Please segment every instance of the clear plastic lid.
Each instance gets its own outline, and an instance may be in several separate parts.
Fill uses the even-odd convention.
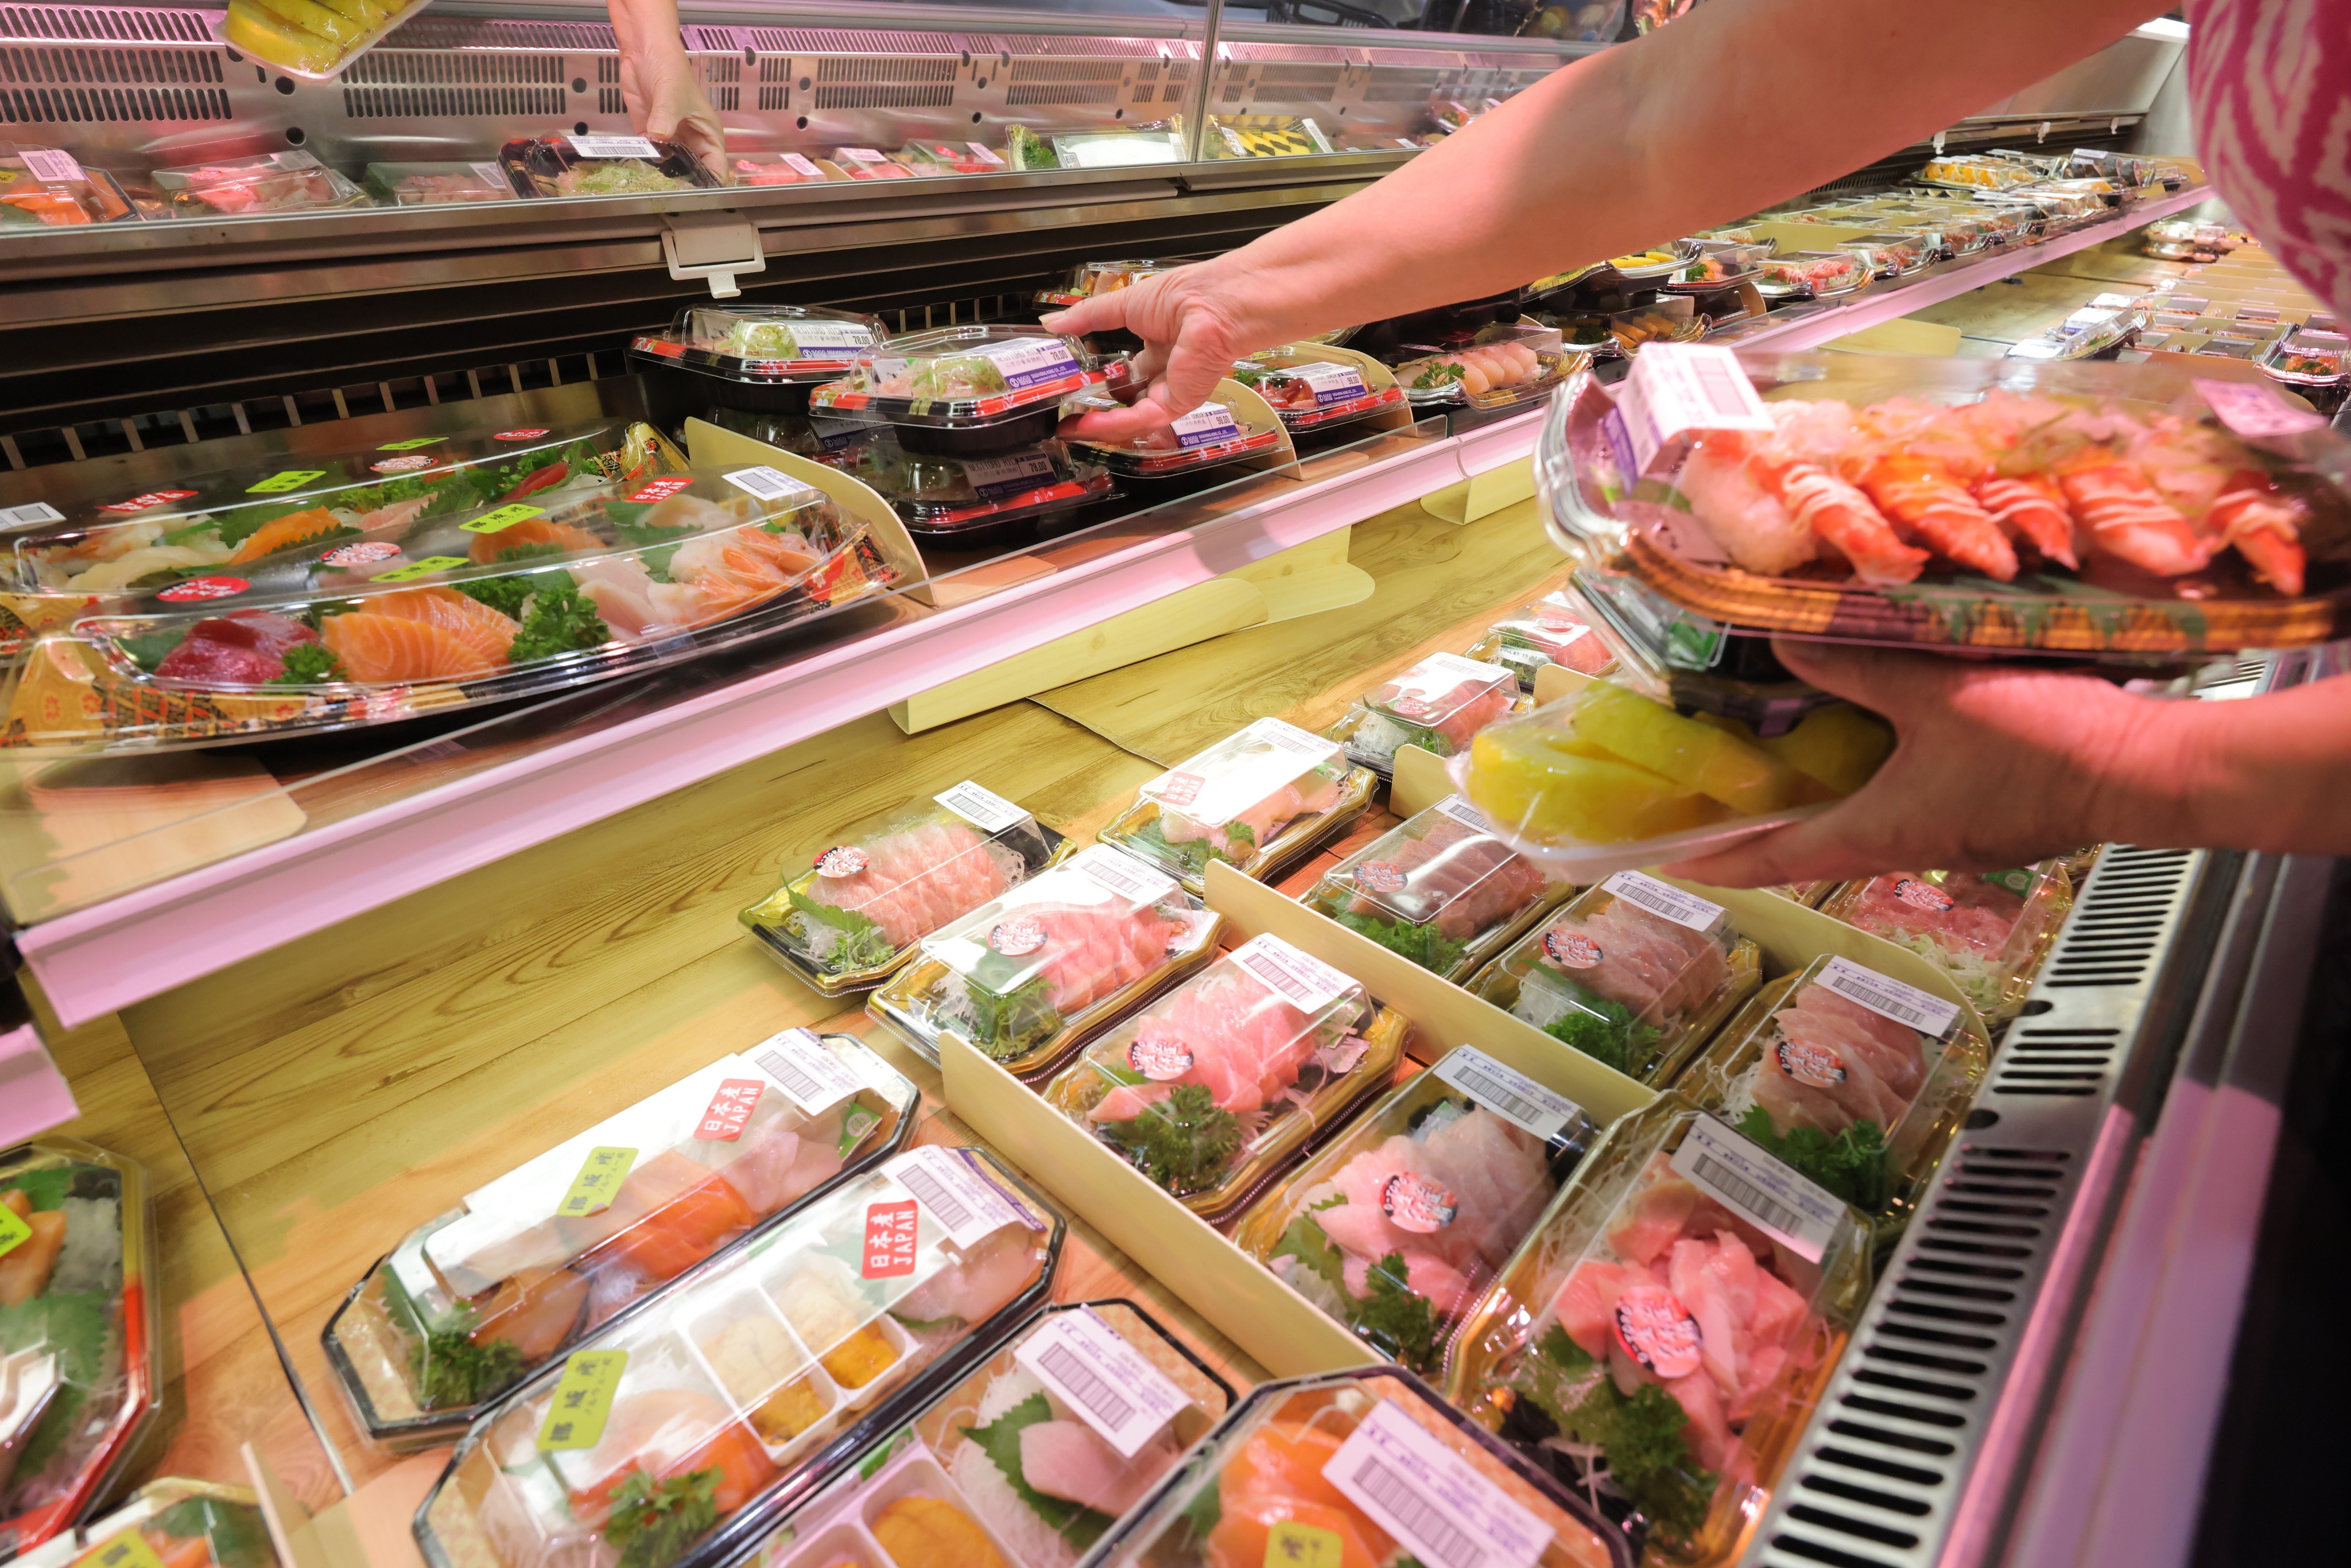
[[[1274,411],[1286,428],[1295,431],[1316,429],[1357,419],[1407,401],[1400,386],[1369,387],[1360,368],[1353,363],[1320,357],[1303,345],[1262,351],[1235,364],[1231,378],[1259,393]]]
[[[1092,463],[1072,462],[1063,443],[1053,441],[978,458],[905,453],[885,435],[876,435],[844,467],[883,496],[910,527],[927,531],[950,530],[1050,515],[1112,497],[1116,486],[1107,470]]]
[[[782,1521],[748,1559],[781,1568],[834,1568],[838,1564],[1019,1564],[1020,1568],[1071,1568],[1117,1518],[1147,1494],[1234,1402],[1233,1391],[1166,1330],[1129,1301],[1112,1300],[1046,1306],[989,1360],[935,1398],[903,1427],[862,1456],[851,1471]]]
[[[846,374],[811,393],[811,409],[876,416],[891,422],[951,429],[991,426],[1125,375],[1123,361],[1107,368],[1081,342],[1032,329],[1001,326],[973,326],[941,329],[904,335],[860,356]]]
[[[1121,290],[1146,278],[1187,264],[1189,258],[1165,259],[1133,258],[1089,261],[1071,266],[1051,287],[1038,293],[1037,299],[1040,304],[1068,306],[1092,297]]]
[[[1691,241],[1700,248],[1690,257],[1679,276],[1665,286],[1671,288],[1706,290],[1727,287],[1754,277],[1774,248],[1771,245],[1758,243],[1737,244],[1714,241]]]
[[[1625,1541],[1519,1454],[1490,1438],[1411,1373],[1381,1365],[1260,1384],[1155,1497],[1112,1532],[1094,1561],[1103,1568],[1249,1568],[1296,1562],[1353,1568],[1409,1563],[1520,1564],[1528,1568],[1634,1568]]]
[[[905,180],[916,178],[915,171],[874,148],[844,146],[836,149],[827,162],[845,178],[857,181]]]
[[[506,142],[497,159],[518,186],[542,197],[630,196],[717,186],[721,183],[684,146],[665,140],[634,135],[588,135],[558,132]]]
[[[1385,776],[1392,771],[1395,751],[1408,743],[1444,758],[1466,749],[1476,731],[1518,709],[1518,679],[1510,668],[1440,651],[1362,695],[1327,734],[1343,746],[1350,758]]]
[[[366,189],[382,204],[400,206],[512,201],[518,198],[503,168],[495,161],[476,162],[382,162],[368,163],[363,175]]]
[[[325,1332],[329,1357],[371,1437],[405,1449],[446,1440],[483,1406],[605,1324],[692,1277],[701,1266],[773,1227],[844,1176],[862,1171],[904,1145],[914,1122],[915,1089],[853,1038],[792,1030],[695,1071],[465,1196],[458,1207],[409,1233],[357,1287]]]
[[[1931,247],[1914,235],[1880,233],[1858,237],[1837,247],[1847,251],[1875,274],[1889,277],[1905,275],[1917,270],[1931,259]]]
[[[1358,813],[1368,800],[1373,775],[1350,767],[1339,744],[1275,718],[1262,718],[1141,787],[1136,803],[1102,831],[1100,837],[1140,855],[1196,890],[1210,862],[1221,860],[1254,877]]]
[[[942,1363],[953,1376],[1046,1294],[1060,1249],[1062,1223],[987,1153],[926,1145],[908,1150],[806,1207],[752,1246],[735,1250],[643,1312],[599,1333],[475,1425],[420,1511],[415,1533],[432,1568],[542,1568],[612,1555],[636,1568],[698,1564],[716,1555],[696,1544],[732,1521],[727,1539],[765,1528],[930,1394],[923,1373]]]
[[[37,147],[0,141],[0,228],[83,225],[134,219],[137,213],[110,174],[84,168],[70,153],[56,148]]]
[[[1408,819],[1325,873],[1305,897],[1309,906],[1442,977],[1459,980],[1492,956],[1566,890],[1494,837],[1480,816],[1458,796],[1449,796]]]
[[[253,216],[372,204],[365,191],[306,151],[295,150],[217,160],[209,163],[153,170],[151,177],[157,191],[168,200],[172,215],[183,217]]]
[[[1761,978],[1761,951],[1734,929],[1722,907],[1638,872],[1616,873],[1574,899],[1469,983],[1470,991],[1619,1072],[1653,1086],[1669,1082],[1691,1055],[1755,989]]]
[[[729,307],[703,306],[682,308],[665,331],[634,338],[630,348],[633,356],[672,363],[753,385],[826,382],[838,378],[864,352],[889,341],[888,330],[878,318],[851,312],[793,306],[744,305]]]
[[[787,964],[830,995],[882,978],[912,955],[918,941],[1006,892],[1049,863],[1060,841],[1022,809],[968,779],[931,798],[852,826],[833,843],[810,852],[773,894],[740,913],[742,923]]]
[[[911,141],[896,152],[895,161],[920,174],[984,174],[1008,172],[1008,164],[1003,155],[982,141]]]
[[[1601,679],[1531,714],[1489,726],[1476,736],[1457,781],[1504,840],[1559,874],[1578,881],[1617,867],[1661,863],[1811,815],[1865,784],[1892,748],[1892,736],[1882,722],[1845,704],[1815,709],[1787,735],[1759,740],[1736,733],[1742,726],[1708,715],[1689,718],[1610,679]]]
[[[1515,406],[1545,398],[1583,359],[1565,350],[1558,329],[1508,326],[1485,329],[1479,335],[1481,340],[1461,349],[1436,350],[1407,348],[1394,371],[1414,407],[1464,403],[1479,410]]]
[[[1107,846],[1096,845],[1020,883],[921,940],[923,955],[869,1000],[869,1010],[920,1050],[935,1056],[939,1035],[951,1030],[1023,1076],[1043,1071],[1095,1025],[1212,955],[1217,921],[1156,869]]]
[[[1174,164],[1184,160],[1183,136],[1177,130],[1139,127],[1129,130],[1055,133],[1050,139],[1059,167],[1078,169]]]
[[[1828,298],[1851,293],[1867,285],[1871,273],[1854,254],[1843,250],[1790,252],[1763,260],[1757,287],[1767,294],[1792,294],[1816,298]]]
[[[1169,477],[1202,471],[1281,447],[1280,423],[1261,420],[1252,413],[1211,401],[1175,419],[1170,425],[1118,446],[1080,440],[1071,446],[1117,474],[1143,477]]]
[[[1998,1021],[2012,1015],[2022,1003],[2072,902],[2072,881],[2062,860],[1983,874],[1936,871],[1895,873],[1847,883],[1823,908],[1847,924],[1911,949],[1947,972],[1985,1020]]]
[[[1462,1327],[1447,1363],[1447,1396],[1552,1469],[1556,1479],[1620,1524],[1646,1562],[1729,1561],[1762,1508],[1839,1357],[1869,1289],[1870,1234],[1858,1214],[1670,1093],[1613,1124]]]
[[[251,1487],[165,1476],[141,1484],[130,1500],[103,1516],[20,1552],[10,1560],[21,1568],[69,1568],[79,1562],[117,1563],[138,1550],[126,1537],[133,1537],[161,1562],[175,1568],[281,1568],[265,1518]]]
[[[2351,346],[2343,334],[2301,329],[2290,329],[2274,339],[2259,361],[2261,368],[2273,378],[2290,382],[2317,385],[2339,383],[2346,379],[2346,350]]]
[[[1465,1046],[1391,1090],[1332,1142],[1250,1206],[1232,1230],[1236,1244],[1379,1353],[1425,1375],[1437,1375],[1451,1329],[1533,1227],[1565,1176],[1601,1134],[1599,1125],[1576,1104],[1472,1047]]]
[[[1153,1182],[1206,1218],[1221,1219],[1313,1138],[1387,1083],[1401,1055],[1408,1021],[1375,1008],[1360,983],[1271,935],[1251,938],[1178,988],[1139,1010],[1099,1039],[1042,1090],[1047,1101],[1126,1159]]]
[[[728,154],[735,184],[746,186],[775,186],[844,180],[849,176],[828,162],[789,152],[756,153],[748,152]]]
[[[1470,659],[1501,665],[1512,672],[1522,693],[1531,694],[1539,670],[1550,664],[1595,676],[1613,667],[1614,654],[1605,641],[1594,631],[1584,607],[1564,591],[1555,591],[1511,615],[1498,620],[1467,653]]]
[[[1917,177],[1925,183],[1977,190],[1996,189],[2028,183],[2038,178],[2038,172],[2025,164],[2007,160],[1975,156],[1949,156],[1931,159]]]
[[[1313,118],[1294,115],[1252,114],[1210,116],[1204,152],[1210,160],[1330,154],[1334,151],[1330,138]]]

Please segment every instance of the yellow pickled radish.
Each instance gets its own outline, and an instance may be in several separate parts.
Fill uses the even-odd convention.
[[[1527,725],[1488,727],[1473,738],[1467,791],[1472,803],[1490,820],[1539,842],[1626,842],[1702,826],[1730,814],[1724,807],[1643,768],[1601,754],[1570,734]]]
[[[1595,681],[1573,712],[1575,733],[1626,761],[1750,816],[1769,813],[1823,799],[1820,783],[1759,746],[1715,726],[1682,716],[1674,710],[1621,686]]]
[[[1782,760],[1816,780],[1840,797],[1850,794],[1866,783],[1891,753],[1896,738],[1885,721],[1848,704],[1836,704],[1809,712],[1789,733],[1758,743]]]
[[[368,30],[367,26],[312,0],[267,0],[259,8],[280,18],[284,23],[333,45],[333,55],[347,53],[365,37]]]
[[[231,5],[224,28],[224,41],[256,61],[302,70],[321,71],[330,68],[340,57],[337,46],[285,22],[248,0]]]
[[[402,0],[317,0],[321,4],[360,24],[365,30],[372,31],[390,19],[402,7]]]

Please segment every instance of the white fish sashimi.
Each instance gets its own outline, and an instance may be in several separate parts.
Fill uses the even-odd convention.
[[[1728,454],[1716,444],[1701,443],[1688,458],[1676,482],[1699,520],[1741,568],[1763,575],[1781,575],[1815,558],[1818,547],[1813,532],[1756,483],[1740,455]]]

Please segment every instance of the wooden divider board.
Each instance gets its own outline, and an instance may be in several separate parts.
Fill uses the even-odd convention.
[[[1536,496],[1531,456],[1520,458],[1433,493],[1422,500],[1421,507],[1435,517],[1461,526],[1476,522]]]

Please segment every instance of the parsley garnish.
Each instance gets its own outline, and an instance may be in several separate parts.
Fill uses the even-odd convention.
[[[607,1542],[620,1548],[619,1568],[664,1568],[682,1555],[692,1543],[718,1521],[716,1490],[723,1478],[723,1469],[714,1466],[656,1482],[642,1469],[633,1469],[613,1493],[604,1535]]]
[[[1131,1120],[1102,1124],[1101,1134],[1158,1186],[1178,1197],[1199,1189],[1222,1174],[1241,1145],[1244,1131],[1237,1115],[1217,1106],[1210,1089],[1200,1083],[1177,1083],[1165,1100],[1151,1104]]]
[[[283,657],[281,673],[263,684],[273,685],[303,686],[350,679],[335,654],[321,643],[304,643],[288,648]]]
[[[1865,1119],[1849,1125],[1832,1138],[1815,1127],[1799,1126],[1783,1134],[1776,1131],[1767,1112],[1761,1106],[1750,1106],[1738,1124],[1740,1134],[1836,1196],[1872,1214],[1882,1208],[1887,1198],[1887,1150],[1881,1127],[1873,1120]]]

